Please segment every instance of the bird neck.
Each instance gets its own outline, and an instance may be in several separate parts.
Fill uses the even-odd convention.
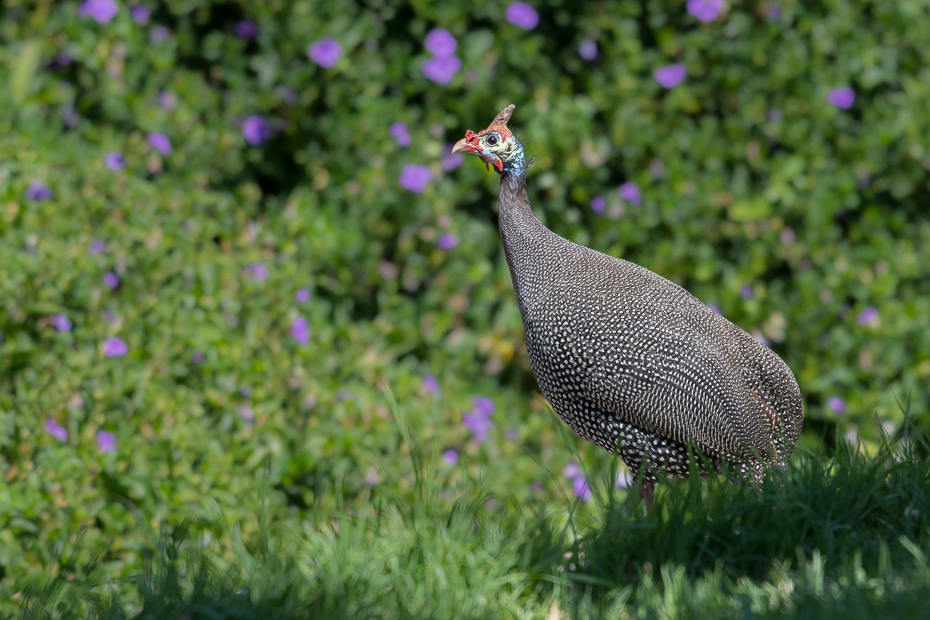
[[[532,212],[525,189],[525,168],[512,173],[506,169],[501,174],[501,186],[499,198],[499,220],[501,232],[504,237],[505,245],[509,234],[524,231],[529,234],[541,228],[546,229]]]
[[[548,257],[558,256],[558,248],[569,243],[543,225],[533,214],[525,190],[525,168],[515,173],[505,170],[501,175],[501,188],[499,198],[499,226],[505,253],[524,323],[532,313],[536,301],[544,296],[544,290],[554,279],[550,277],[544,277],[540,271],[546,269],[552,270],[556,268]]]

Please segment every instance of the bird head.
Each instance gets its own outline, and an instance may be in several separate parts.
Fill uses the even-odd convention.
[[[507,126],[507,122],[515,109],[515,105],[509,105],[497,115],[488,128],[477,133],[468,130],[463,138],[454,145],[452,152],[464,152],[476,155],[485,163],[488,170],[492,164],[498,173],[522,170],[524,166],[524,160],[523,147]]]

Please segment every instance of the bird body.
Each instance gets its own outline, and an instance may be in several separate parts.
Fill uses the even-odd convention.
[[[720,316],[680,286],[640,266],[570,242],[546,228],[533,214],[525,190],[526,165],[522,147],[506,126],[514,107],[509,105],[483,133],[469,133],[454,148],[476,154],[500,173],[499,227],[525,330],[527,352],[541,390],[555,410],[579,436],[621,457],[635,475],[645,465],[643,495],[650,510],[655,482],[661,476],[685,476],[690,468],[689,446],[716,468],[724,462],[746,475],[761,478],[763,463],[784,464],[792,452],[803,422],[800,392],[792,372],[777,355],[740,328]],[[700,458],[694,465],[703,473],[705,464]]]

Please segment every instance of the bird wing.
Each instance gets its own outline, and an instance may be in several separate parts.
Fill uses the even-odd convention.
[[[590,311],[591,305],[602,308],[601,314],[570,335],[572,349],[581,354],[581,396],[629,423],[682,443],[694,442],[702,451],[734,459],[750,458],[754,453],[770,461],[778,455],[772,436],[784,430],[779,428],[780,413],[776,408],[784,377],[765,373],[767,367],[787,370],[780,358],[732,323],[712,311],[684,289],[640,267],[649,276],[633,297],[612,289],[575,297],[575,301]],[[592,294],[600,298],[592,305]]]
[[[777,423],[777,416],[763,397],[747,385],[725,349],[721,349],[712,339],[699,332],[679,330],[672,324],[657,324],[640,330],[634,354],[623,340],[605,339],[592,349],[597,352],[588,366],[587,380],[583,382],[584,396],[629,423],[682,443],[695,442],[700,448],[713,454],[739,458],[747,458],[755,451],[765,456],[774,456],[770,435]]]

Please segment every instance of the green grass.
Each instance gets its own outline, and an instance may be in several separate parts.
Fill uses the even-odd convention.
[[[787,470],[773,473],[763,486],[735,485],[718,476],[704,481],[696,477],[661,487],[652,515],[604,480],[595,488],[593,508],[579,511],[574,504],[542,506],[512,498],[509,506],[488,506],[480,484],[450,487],[436,482],[436,451],[424,452],[389,393],[396,423],[410,450],[416,481],[412,496],[375,490],[350,507],[339,500],[337,509],[318,508],[297,531],[284,528],[270,515],[267,483],[257,503],[255,536],[245,538],[238,527],[211,528],[197,522],[163,523],[157,532],[140,521],[136,534],[144,544],[143,562],[134,578],[110,582],[104,563],[71,564],[60,550],[58,570],[28,577],[16,586],[28,618],[542,618],[556,609],[565,617],[739,618],[753,616],[800,618],[915,618],[930,615],[930,520],[930,471],[926,442],[908,427],[871,456],[841,444],[832,457],[803,452]]]

